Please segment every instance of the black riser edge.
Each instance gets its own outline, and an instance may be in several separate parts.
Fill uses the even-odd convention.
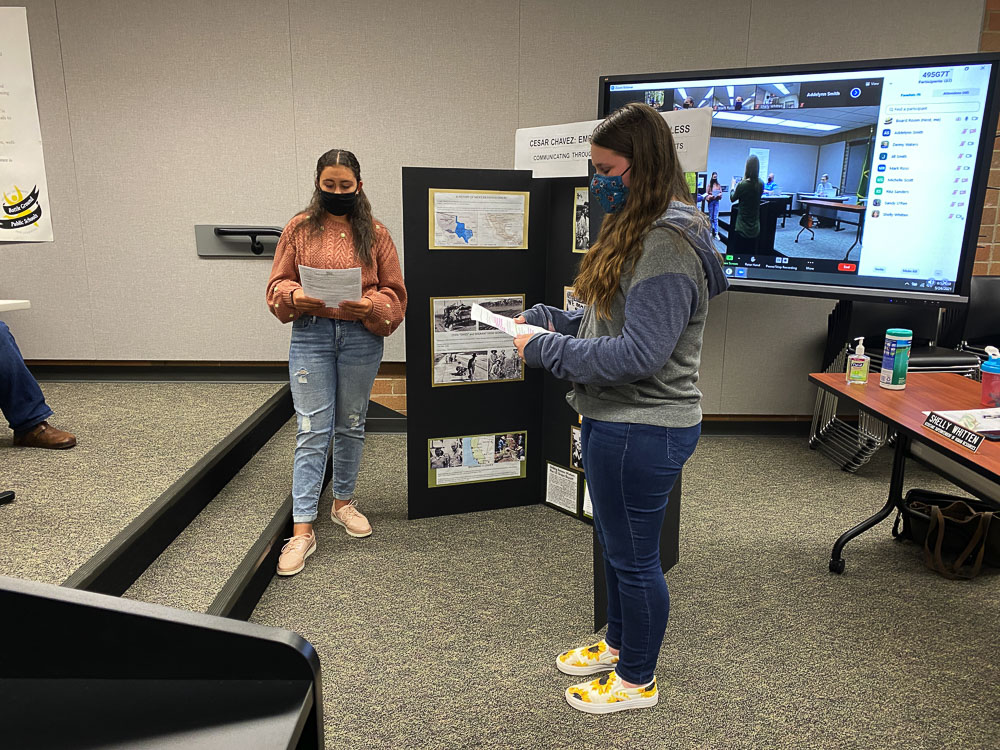
[[[149,566],[176,538],[218,493],[294,414],[290,387],[286,385],[182,476],[121,532],[75,572],[62,584],[67,587],[119,596],[127,590]]]
[[[207,614],[241,620],[248,620],[276,573],[276,566],[284,540],[292,534],[292,496],[289,494],[257,540],[248,551],[239,565],[207,610]],[[329,456],[320,493],[324,492],[332,477],[332,456]]]

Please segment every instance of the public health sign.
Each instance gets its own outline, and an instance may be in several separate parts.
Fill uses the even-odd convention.
[[[587,176],[590,154],[590,136],[601,119],[569,124],[518,129],[515,135],[515,169],[532,170],[534,177],[574,177]],[[706,171],[713,110],[701,108],[660,113],[671,129],[682,168],[685,172]]]
[[[53,240],[41,138],[29,45],[26,9],[18,7],[0,7],[0,199],[0,242],[44,242]]]

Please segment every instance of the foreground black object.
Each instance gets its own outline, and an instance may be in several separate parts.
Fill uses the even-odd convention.
[[[56,586],[0,577],[0,638],[6,646],[0,665],[0,746],[15,748],[96,748],[116,746],[134,748],[323,748],[321,681],[319,660],[311,644],[292,632]]]

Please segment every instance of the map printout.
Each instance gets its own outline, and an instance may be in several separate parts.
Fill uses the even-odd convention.
[[[525,192],[475,191],[458,192],[432,189],[430,193],[430,216],[429,249],[479,248],[510,249],[527,249],[527,239],[529,194]]]

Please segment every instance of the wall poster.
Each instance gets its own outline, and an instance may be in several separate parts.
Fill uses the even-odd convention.
[[[524,478],[526,474],[526,431],[432,439],[428,440],[428,488],[434,488],[454,485]]]
[[[586,306],[575,294],[573,287],[568,286],[564,286],[563,297],[563,309],[570,312],[584,309]]]
[[[442,190],[431,188],[429,192],[428,206],[429,212],[429,229],[428,246],[430,250],[463,248],[478,249],[527,249],[529,210],[529,193],[525,191],[472,190],[466,191]]]
[[[497,382],[523,381],[525,369],[509,334],[471,319],[472,304],[478,304],[496,314],[512,318],[524,310],[525,297],[522,293],[513,295],[437,298],[431,298],[432,360],[432,387]]]
[[[574,239],[572,253],[586,253],[591,246],[590,231],[589,202],[589,187],[576,187],[574,198],[573,235]]]
[[[582,447],[581,428],[577,426],[570,426],[570,464],[572,468],[583,473],[584,469],[582,462]]]
[[[48,242],[53,240],[53,235],[29,42],[26,9],[22,7],[1,7],[0,12],[0,201],[0,242]]]
[[[577,511],[577,490],[579,477],[577,473],[547,461],[547,473],[545,503],[546,503],[575,515]]]

